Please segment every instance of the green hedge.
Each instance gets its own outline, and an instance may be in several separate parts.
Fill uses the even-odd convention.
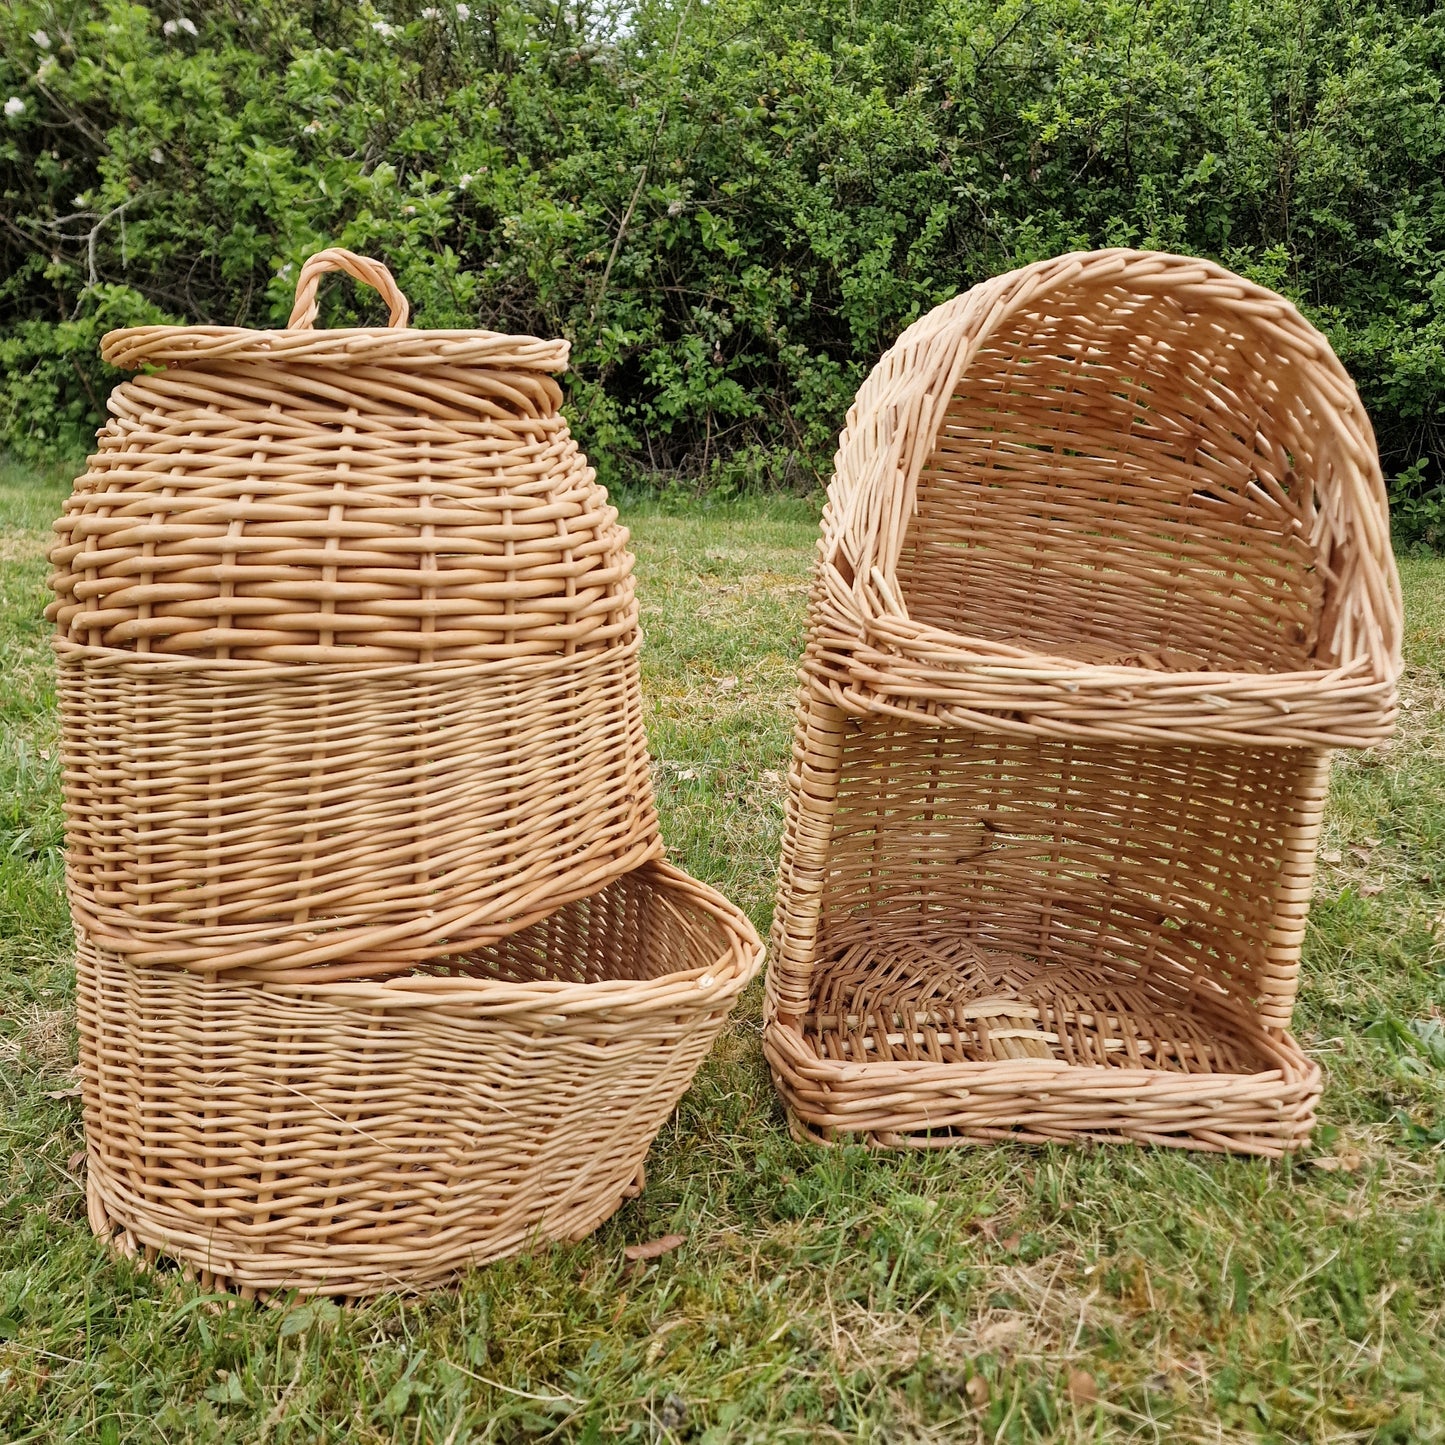
[[[75,4],[73,0],[10,0],[0,16],[0,188],[0,439],[22,453],[81,446],[110,380],[94,356],[103,329],[148,318],[273,325],[285,319],[299,261],[335,241],[390,261],[424,326],[484,325],[573,338],[572,416],[607,476],[652,474],[716,488],[815,484],[859,376],[908,320],[985,275],[1070,248],[1123,243],[1204,254],[1292,296],[1331,337],[1371,409],[1408,538],[1445,542],[1445,109],[1441,105],[1445,18],[1430,1],[1260,0],[643,0],[614,14],[561,0],[440,1],[269,0]],[[324,292],[327,321],[377,316],[372,301],[337,282]]]

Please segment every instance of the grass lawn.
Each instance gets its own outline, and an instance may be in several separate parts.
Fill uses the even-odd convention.
[[[762,1064],[757,985],[650,1156],[646,1191],[586,1242],[491,1266],[431,1299],[281,1310],[239,1305],[110,1257],[85,1226],[68,924],[61,898],[61,834],[41,552],[66,485],[9,471],[0,476],[0,1440],[464,1443],[473,1440],[642,1441],[1445,1440],[1445,950],[1445,561],[1406,562],[1409,673],[1402,736],[1383,755],[1339,760],[1306,962],[1298,1032],[1328,1071],[1323,1120],[1311,1157],[1285,1165],[1134,1149],[994,1147],[898,1157],[807,1149],[790,1141]],[[644,606],[650,735],[668,845],[681,864],[738,898],[763,928],[770,914],[793,686],[816,515],[804,503],[708,510],[631,509]],[[680,1250],[628,1272],[622,1247],[674,1231],[688,1236]]]

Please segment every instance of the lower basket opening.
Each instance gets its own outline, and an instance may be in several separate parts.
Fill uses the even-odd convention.
[[[833,950],[833,958],[819,966],[813,1008],[801,1023],[804,1038],[820,1059],[853,1064],[916,1062],[975,1064],[1034,1058],[1055,1060],[1072,1066],[1144,1069],[1189,1074],[1251,1074],[1274,1067],[1256,1041],[1257,1026],[1214,986],[1195,980],[1141,973],[1115,961],[1058,963],[982,948],[960,933],[877,930]]]
[[[658,887],[653,871],[646,869],[615,879],[600,891],[562,906],[544,919],[493,943],[429,961],[413,972],[517,983],[548,982],[585,985],[614,981],[646,981],[707,967],[728,951],[732,937],[720,918],[694,906],[673,890]]]

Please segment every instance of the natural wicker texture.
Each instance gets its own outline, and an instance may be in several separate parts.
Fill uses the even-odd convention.
[[[177,965],[203,972],[242,968],[292,980],[365,976],[496,937],[660,853],[648,768],[635,636],[622,646],[506,664],[446,663],[373,666],[229,664],[63,647],[59,683],[68,839],[68,891],[76,921],[95,941],[140,963]]]
[[[78,921],[97,943],[144,963],[322,979],[407,969],[420,959],[494,938],[660,853],[640,711],[637,614],[626,533],[558,411],[565,344],[479,333],[408,332],[405,301],[380,263],[331,250],[302,268],[292,330],[264,334],[225,328],[149,328],[107,336],[104,353],[117,364],[161,366],[116,388],[97,452],[57,525],[51,615],[58,625],[71,900]],[[310,331],[320,275],[340,268],[383,290],[394,327],[331,333]]]
[[[1352,386],[1324,340],[1286,302],[1203,261],[1119,251],[1059,257],[980,285],[911,326],[865,382],[845,428],[826,509],[804,661],[769,983],[768,1058],[795,1122],[818,1138],[858,1132],[875,1143],[924,1145],[999,1137],[1125,1139],[1277,1155],[1307,1138],[1321,1078],[1288,1034],[1331,747],[1369,745],[1392,730],[1402,616],[1373,434]]]
[[[143,968],[79,935],[78,987],[91,1225],[129,1251],[175,1256],[207,1286],[352,1296],[435,1284],[470,1265],[592,1230],[628,1196],[653,1138],[677,1102],[760,960],[760,943],[744,915],[716,894],[667,865],[651,864],[494,945],[402,978],[323,984],[242,983],[171,969]]]

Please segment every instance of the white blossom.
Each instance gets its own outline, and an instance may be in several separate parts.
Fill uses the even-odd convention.
[[[197,28],[192,20],[183,16],[177,22],[178,28],[194,38],[198,35]]]
[[[467,4],[463,3],[456,6],[456,13],[458,20],[465,22],[470,19],[471,12],[470,8]]]
[[[466,191],[473,180],[473,176],[469,173],[464,173],[458,180],[457,185],[459,190]]]
[[[30,37],[37,47],[44,51],[49,51],[51,42],[47,32],[42,29],[37,29]]]
[[[372,28],[378,35],[384,39],[388,39],[396,33],[396,27],[389,23],[383,20],[372,21]]]
[[[79,194],[72,198],[72,205],[78,210],[84,209],[88,203],[88,197],[84,194]]]
[[[441,19],[442,13],[439,7],[433,6],[429,6],[424,8],[421,12],[423,18],[429,21],[437,21]]]
[[[319,118],[314,118],[306,125],[302,129],[305,134],[316,135],[322,130],[322,124]]]
[[[404,205],[401,209],[403,215],[410,216],[415,216],[417,209],[415,205]]]
[[[4,104],[4,112],[7,117],[15,117],[21,115],[26,109],[25,101],[17,96],[10,96]]]
[[[682,214],[685,208],[684,202],[680,199],[674,199],[669,202],[667,209],[667,215],[672,218],[676,218]]]
[[[164,154],[160,147],[154,147],[150,153],[150,157],[151,162],[157,165],[163,164],[165,159]]]
[[[175,19],[169,19],[164,22],[162,28],[163,34],[168,37],[173,36],[177,33],[178,23]]]

